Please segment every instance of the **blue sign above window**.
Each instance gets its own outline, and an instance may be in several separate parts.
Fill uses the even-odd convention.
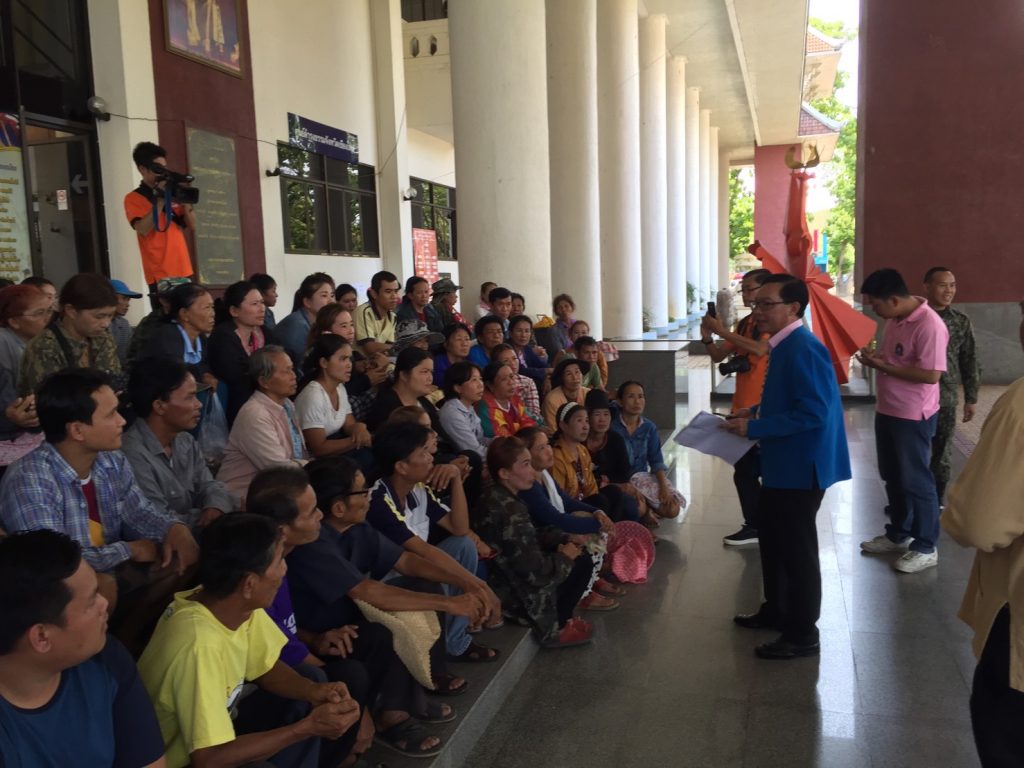
[[[288,112],[288,123],[289,143],[294,146],[348,163],[355,164],[359,162],[358,151],[358,139],[356,135]]]

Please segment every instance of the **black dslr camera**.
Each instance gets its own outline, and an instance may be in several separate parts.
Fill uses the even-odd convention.
[[[736,355],[723,363],[719,364],[718,368],[721,375],[726,376],[730,374],[737,374],[746,373],[751,370],[751,363],[746,355]]]
[[[166,180],[166,189],[170,190],[172,201],[179,204],[194,205],[198,203],[200,194],[199,189],[189,186],[194,180],[194,175],[177,172],[157,163],[150,164],[150,170],[155,174],[157,182]]]

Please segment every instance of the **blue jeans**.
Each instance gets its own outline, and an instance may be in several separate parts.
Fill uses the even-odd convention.
[[[437,546],[449,555],[461,565],[471,574],[476,574],[478,561],[478,555],[475,543],[466,536],[456,536],[452,535],[440,542]],[[463,616],[446,615],[446,650],[449,655],[458,656],[465,652],[471,643],[471,638],[467,632],[468,624],[468,618]],[[442,588],[445,594],[450,596],[461,594],[462,590],[447,584],[443,584]]]
[[[911,420],[876,413],[875,424],[876,447],[880,476],[885,483],[892,523],[886,526],[886,536],[896,543],[911,537],[910,550],[929,554],[935,550],[939,535],[939,506],[934,477],[930,469],[931,443],[937,424],[937,413],[927,419]]]

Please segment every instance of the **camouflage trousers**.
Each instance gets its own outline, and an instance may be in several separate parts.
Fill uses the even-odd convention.
[[[932,451],[930,467],[934,477],[938,493],[939,503],[943,504],[943,496],[951,474],[951,462],[952,444],[957,422],[957,406],[944,406],[939,409],[936,431],[932,441]]]

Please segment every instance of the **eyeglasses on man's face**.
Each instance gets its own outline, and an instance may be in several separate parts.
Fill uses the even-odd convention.
[[[769,309],[773,306],[783,304],[794,303],[780,300],[773,301],[769,300],[753,300],[750,305],[753,310],[765,310]]]

